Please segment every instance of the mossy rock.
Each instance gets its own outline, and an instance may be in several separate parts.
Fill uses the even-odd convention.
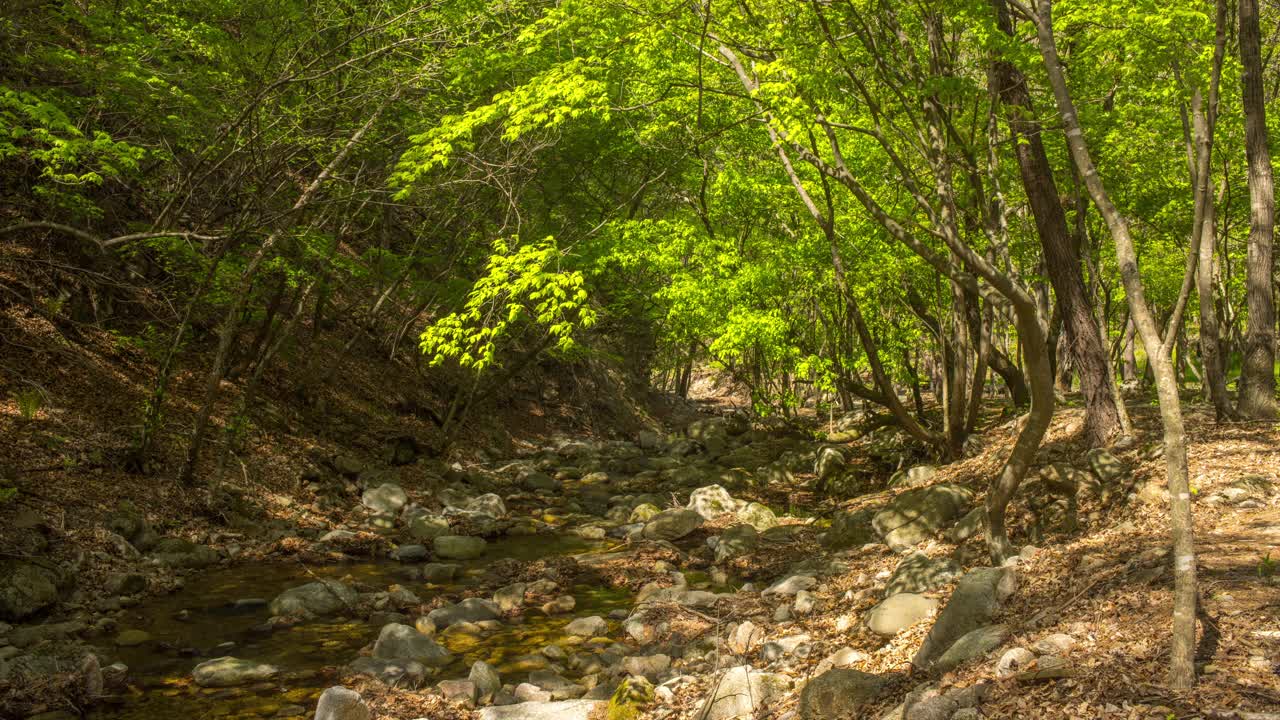
[[[606,720],[634,720],[639,717],[642,709],[654,701],[655,697],[655,688],[648,680],[638,676],[631,676],[624,680],[618,687],[610,698],[605,715]]]

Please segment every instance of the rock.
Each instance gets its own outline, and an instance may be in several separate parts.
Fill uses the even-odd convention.
[[[476,688],[477,702],[484,704],[490,703],[494,697],[502,688],[500,674],[490,665],[482,661],[475,661],[471,667],[468,678]]]
[[[761,597],[778,596],[791,596],[803,590],[808,590],[817,585],[817,579],[811,575],[795,574],[780,579],[761,592]]]
[[[800,657],[808,657],[811,637],[805,633],[783,637],[766,643],[761,648],[761,657],[767,662],[773,662],[789,655],[796,655]]]
[[[1016,575],[1011,567],[997,568],[977,568],[966,573],[961,579],[912,661],[916,667],[927,668],[960,638],[971,631],[990,624],[990,620],[1000,605],[1013,591],[1016,586]]]
[[[1090,469],[1103,486],[1114,484],[1127,476],[1128,470],[1124,464],[1107,450],[1100,448],[1096,448],[1089,451],[1086,456]]]
[[[286,590],[270,602],[270,613],[275,616],[293,616],[312,617],[329,615],[353,608],[359,597],[355,590],[336,580],[326,579]]]
[[[741,523],[727,528],[720,536],[714,550],[714,556],[717,563],[752,553],[758,545],[758,534],[755,527],[749,524]]]
[[[853,648],[846,646],[825,658],[819,662],[814,671],[814,675],[820,675],[833,668],[847,668],[864,661],[869,657],[864,653],[853,649]]]
[[[630,675],[641,676],[653,681],[657,680],[670,668],[671,658],[663,653],[644,656],[633,656],[625,658],[622,663],[623,670]]]
[[[361,497],[362,504],[367,508],[376,513],[397,514],[408,502],[407,493],[398,485],[391,483],[383,483],[377,487],[366,490]]]
[[[689,438],[697,442],[713,457],[723,453],[727,448],[730,425],[728,419],[720,417],[714,417],[697,420],[687,427],[686,433]]]
[[[152,637],[148,632],[137,629],[130,629],[120,632],[115,639],[115,645],[122,647],[134,647],[142,645],[150,641]]]
[[[439,629],[447,628],[457,623],[466,622],[474,623],[499,619],[502,610],[496,603],[478,598],[467,598],[455,604],[435,609],[428,613],[427,618]]]
[[[797,616],[805,616],[813,613],[817,608],[818,602],[815,596],[808,591],[802,590],[796,594],[792,607],[793,614]]]
[[[778,519],[775,513],[768,507],[759,503],[751,502],[736,513],[738,521],[753,527],[758,531],[763,531],[778,526]]]
[[[109,593],[115,595],[132,595],[144,592],[147,587],[147,579],[145,575],[135,572],[128,573],[113,573],[107,577],[106,588]]]
[[[479,720],[587,720],[597,708],[605,706],[605,702],[592,700],[578,699],[553,702],[526,702],[510,705],[485,708],[479,712]]]
[[[438,583],[448,582],[454,579],[459,569],[458,564],[446,563],[427,563],[421,567],[423,581]]]
[[[979,658],[1001,645],[1008,637],[1009,631],[1006,625],[990,625],[973,630],[958,638],[938,659],[933,666],[939,673],[946,673],[969,661]]]
[[[972,499],[972,493],[966,489],[952,484],[941,484],[935,486],[913,489],[900,494],[883,509],[873,516],[872,525],[885,543],[895,550],[904,550],[928,539],[961,516]]]
[[[857,512],[838,512],[832,519],[831,526],[823,537],[822,542],[825,547],[832,550],[838,550],[860,546],[876,541],[877,537],[872,525],[874,513],[866,508]]]
[[[631,510],[628,520],[631,523],[645,523],[658,515],[661,511],[656,505],[649,503],[642,503]]]
[[[817,453],[814,466],[814,473],[819,481],[825,481],[842,473],[846,467],[847,463],[845,456],[841,451],[833,447],[823,447]]]
[[[1043,484],[1049,491],[1062,496],[1074,496],[1080,492],[1096,489],[1098,483],[1090,474],[1064,463],[1052,463],[1041,469],[1039,476]]]
[[[934,560],[917,550],[899,562],[887,583],[883,593],[885,597],[899,593],[921,593],[936,589],[950,582],[961,575],[961,569],[955,561],[948,558]]]
[[[515,688],[513,693],[518,702],[547,702],[551,701],[551,693],[536,686],[530,683],[522,683]]]
[[[608,720],[634,720],[640,716],[641,709],[655,701],[655,688],[646,678],[638,676],[631,676],[622,681],[615,690],[611,693],[605,715]],[[602,686],[596,689],[607,690],[607,686]]]
[[[28,618],[53,604],[58,598],[60,586],[65,585],[68,578],[60,571],[40,564],[18,560],[0,561],[0,620],[18,621]]]
[[[557,490],[561,487],[561,483],[557,480],[546,474],[541,472],[532,472],[524,476],[522,483],[526,489],[536,492],[552,492]]]
[[[200,663],[193,670],[194,683],[202,687],[213,688],[228,687],[267,680],[276,676],[281,671],[276,666],[228,656],[224,656]]]
[[[407,524],[407,532],[413,538],[420,541],[433,540],[439,536],[446,535],[450,532],[450,525],[447,519],[442,517],[424,513],[417,513],[409,517]]]
[[[467,502],[466,509],[470,511],[485,514],[495,518],[499,518],[504,517],[507,513],[505,505],[501,497],[496,494],[488,493],[474,498]]]
[[[622,627],[624,632],[638,643],[644,645],[651,643],[657,638],[658,630],[654,624],[638,618],[629,618],[623,622]]]
[[[936,475],[937,467],[925,464],[912,467],[906,470],[894,473],[888,483],[888,487],[893,488],[906,489],[918,487],[924,485]]]
[[[695,489],[691,494],[687,508],[694,511],[704,519],[711,520],[725,514],[737,511],[741,504],[733,498],[726,489],[719,485],[710,485]]]
[[[704,523],[704,517],[692,509],[671,509],[659,513],[646,523],[642,532],[643,538],[651,540],[663,540],[672,541],[683,537],[694,531]]]
[[[526,590],[526,585],[523,583],[515,583],[501,588],[495,592],[493,599],[494,604],[497,606],[500,613],[507,613],[517,611],[523,607]]]
[[[1039,654],[1063,656],[1069,654],[1076,644],[1075,639],[1069,635],[1061,633],[1054,633],[1036,640],[1032,646],[1032,650]]]
[[[1031,666],[1011,676],[1018,681],[1037,681],[1070,677],[1075,674],[1074,669],[1066,659],[1051,655],[1045,655],[1035,659]]]
[[[340,474],[349,478],[356,478],[364,471],[365,467],[364,462],[354,456],[344,454],[336,456],[333,462],[334,469]]]
[[[806,684],[800,695],[799,704],[799,717],[803,720],[828,720],[863,717],[861,709],[879,698],[887,683],[882,677],[852,669],[836,668],[815,677]]]
[[[607,621],[598,616],[591,616],[573,620],[565,626],[564,630],[569,636],[585,637],[589,638],[601,636],[607,633],[608,629]]]
[[[423,560],[428,556],[428,550],[425,545],[417,544],[406,544],[398,547],[395,552],[396,559],[402,562],[411,562]]]
[[[477,699],[477,688],[472,681],[465,679],[452,679],[441,681],[436,685],[444,699],[450,702],[463,704],[469,706],[475,706]]]
[[[558,597],[551,601],[543,604],[541,608],[543,612],[549,615],[571,612],[576,605],[576,601],[572,596],[566,595]]]
[[[751,718],[771,701],[781,697],[789,690],[792,681],[784,675],[754,671],[748,666],[739,666],[727,669],[714,685],[693,717],[697,720],[732,720],[738,718]]]
[[[946,531],[945,538],[948,542],[959,545],[967,540],[984,532],[986,519],[986,509],[982,505],[972,509],[959,520],[953,527]]]
[[[995,674],[997,678],[1006,678],[1016,674],[1025,669],[1035,661],[1036,657],[1032,652],[1024,648],[1016,647],[1008,650],[1003,653],[995,665]]]
[[[358,692],[340,686],[334,686],[325,690],[321,695],[318,702],[314,720],[371,720],[371,711]]]
[[[487,543],[483,538],[452,535],[441,535],[433,539],[433,548],[437,556],[445,559],[466,560],[475,559],[484,553]]]
[[[418,687],[425,680],[427,673],[426,667],[417,661],[405,658],[390,658],[358,657],[347,666],[354,672],[376,678],[385,684],[395,687]]]
[[[877,634],[886,637],[892,637],[902,630],[929,616],[938,606],[938,600],[914,593],[899,593],[890,596],[874,607],[867,613],[866,622],[868,628]]]
[[[157,542],[153,549],[152,556],[160,562],[175,568],[203,568],[217,563],[220,557],[214,549],[178,538],[163,538]]]
[[[374,658],[390,660],[399,659],[413,660],[429,667],[441,667],[452,661],[452,654],[445,648],[426,635],[419,632],[416,628],[404,624],[391,623],[383,626],[375,643],[372,654]]]

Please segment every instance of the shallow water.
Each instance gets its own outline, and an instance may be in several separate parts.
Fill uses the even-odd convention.
[[[600,551],[608,545],[565,536],[532,536],[491,541],[484,557],[463,564],[462,578],[443,586],[397,578],[400,562],[370,561],[305,567],[297,563],[258,564],[215,570],[188,576],[183,590],[131,608],[120,623],[121,629],[136,628],[148,631],[153,640],[137,648],[113,648],[113,656],[130,667],[130,690],[122,704],[97,708],[89,718],[130,720],[274,717],[288,706],[303,706],[309,718],[319,693],[332,682],[321,670],[345,665],[356,658],[359,650],[376,639],[380,626],[360,619],[340,618],[309,622],[265,634],[253,630],[271,617],[265,602],[284,590],[320,578],[337,578],[383,590],[398,582],[426,601],[441,593],[455,592],[473,583],[488,563],[501,558],[529,559]],[[480,638],[447,633],[436,639],[455,653],[455,662],[437,673],[436,678],[465,677],[470,664],[479,658],[493,664],[508,682],[524,672],[518,659],[554,642],[564,642],[563,626],[576,617],[601,615],[632,605],[629,591],[586,584],[570,590],[578,603],[572,613],[549,617],[532,610],[521,625],[506,624],[503,629]],[[220,689],[201,689],[191,681],[191,670],[203,660],[224,655],[270,663],[282,669],[281,677],[257,685]],[[225,642],[235,642],[234,647],[218,648]],[[244,603],[247,598],[263,602]]]

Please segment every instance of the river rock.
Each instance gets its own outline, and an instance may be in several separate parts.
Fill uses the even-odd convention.
[[[503,517],[507,514],[507,510],[501,497],[493,493],[489,493],[473,498],[467,502],[465,508],[469,511],[488,515],[495,518],[499,518]]]
[[[690,439],[700,444],[708,454],[714,457],[725,451],[728,443],[730,423],[727,418],[716,417],[697,420],[688,426],[686,433]]]
[[[119,632],[115,638],[115,644],[120,647],[134,647],[139,646],[151,641],[152,637],[150,633],[139,629],[129,629]]]
[[[573,620],[565,626],[564,631],[571,636],[585,637],[589,638],[601,636],[608,632],[608,626],[607,621],[598,616],[591,616]]]
[[[738,666],[728,669],[714,684],[695,715],[696,720],[730,720],[753,717],[771,701],[781,697],[790,689],[791,681],[786,675],[754,671],[748,666]]]
[[[948,542],[958,545],[973,537],[984,532],[986,520],[986,507],[978,506],[969,511],[953,526],[943,535]]]
[[[886,637],[892,637],[902,630],[913,625],[933,612],[938,606],[938,600],[914,593],[897,593],[886,598],[867,613],[866,621],[867,627],[877,634]]]
[[[642,536],[646,539],[655,540],[676,540],[685,536],[692,532],[702,525],[705,518],[693,509],[671,509],[659,513],[647,522],[642,532]]]
[[[474,683],[468,679],[450,679],[437,682],[437,687],[444,699],[450,702],[472,706],[476,704],[478,692]]]
[[[924,668],[929,666],[958,640],[967,633],[989,624],[992,617],[1000,605],[1013,591],[1016,586],[1016,577],[1012,567],[996,568],[977,568],[966,573],[959,581],[954,591],[911,662],[917,667]]]
[[[207,546],[198,544],[179,538],[163,538],[157,542],[152,551],[152,556],[160,562],[175,568],[203,568],[217,563],[220,557],[214,549]]]
[[[499,619],[501,612],[500,607],[494,602],[478,598],[466,598],[458,603],[433,610],[426,617],[440,630],[462,622],[476,623],[485,621]]]
[[[430,667],[440,667],[448,664],[453,658],[450,652],[431,638],[419,632],[416,628],[402,624],[393,623],[383,626],[373,647],[373,657],[381,659],[404,659],[413,660]]]
[[[562,595],[542,605],[541,610],[547,615],[567,613],[572,611],[576,605],[576,600],[571,595]]]
[[[11,621],[20,621],[37,613],[54,603],[58,598],[60,586],[66,586],[69,576],[57,569],[40,564],[16,560],[0,561],[0,619]]]
[[[305,617],[329,615],[353,608],[358,599],[358,594],[355,590],[336,580],[326,579],[319,581],[305,584],[285,591],[272,600],[269,607],[272,615],[276,616],[295,615]]]
[[[460,568],[457,564],[449,563],[426,563],[421,569],[423,580],[433,583],[444,583],[453,580]]]
[[[1020,647],[1014,647],[1004,652],[996,663],[994,670],[996,677],[1001,679],[1009,677],[1025,669],[1035,661],[1036,657],[1031,651]]]
[[[632,509],[628,518],[628,523],[646,523],[651,520],[661,512],[660,508],[651,503],[641,503]]]
[[[359,693],[342,686],[334,686],[325,690],[321,695],[318,702],[314,720],[371,720],[371,711]]]
[[[622,663],[623,670],[630,675],[641,676],[653,681],[660,679],[662,675],[668,671],[671,665],[671,658],[663,653],[644,656],[633,656],[625,658]]]
[[[607,705],[602,701],[578,699],[550,702],[526,702],[509,705],[484,708],[479,713],[479,720],[588,720],[596,710]]]
[[[887,686],[887,680],[879,676],[847,668],[836,668],[827,671],[809,681],[801,692],[799,702],[799,715],[802,720],[824,720],[863,717],[862,708],[878,699]]]
[[[193,681],[201,687],[214,688],[228,687],[271,679],[281,671],[276,666],[228,656],[224,656],[200,663],[193,670]]]
[[[942,484],[909,490],[899,495],[883,509],[873,516],[872,525],[883,541],[893,549],[898,550],[908,549],[928,539],[961,516],[972,499],[972,492],[962,487],[950,484]]]
[[[407,493],[398,485],[391,483],[384,483],[376,487],[365,490],[361,497],[362,504],[375,513],[398,514],[408,501]]]
[[[428,550],[425,545],[417,544],[406,544],[398,547],[395,552],[396,559],[402,562],[415,562],[425,559],[428,555]]]
[[[355,673],[371,676],[388,685],[396,687],[419,687],[427,676],[427,669],[422,663],[406,658],[379,658],[362,656],[355,659],[347,666]]]
[[[490,665],[482,661],[475,661],[471,667],[468,678],[476,688],[477,702],[484,704],[490,703],[494,697],[503,687],[499,673]]]
[[[899,593],[921,593],[936,589],[960,576],[961,570],[958,564],[950,558],[933,559],[921,552],[917,551],[909,555],[899,562],[887,583],[883,593],[885,597]]]
[[[414,539],[421,541],[433,540],[438,537],[449,533],[450,527],[448,520],[442,517],[423,512],[410,515],[407,524],[407,532]]]
[[[500,613],[507,613],[517,611],[523,607],[527,587],[525,583],[513,583],[497,590],[492,598]]]
[[[450,535],[442,535],[433,539],[433,546],[436,556],[446,559],[467,560],[477,558],[485,552],[486,542],[483,538],[466,536]]]

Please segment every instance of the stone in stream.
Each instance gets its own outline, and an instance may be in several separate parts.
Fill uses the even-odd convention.
[[[451,563],[428,563],[422,566],[422,579],[428,582],[441,583],[452,581],[455,577],[459,569],[459,565]]]
[[[499,589],[494,593],[493,600],[501,613],[515,612],[523,607],[526,590],[526,584],[522,583],[515,583]]]
[[[477,598],[467,598],[455,604],[435,609],[428,613],[427,618],[434,624],[437,629],[443,629],[462,622],[469,622],[474,623],[489,620],[496,620],[500,615],[500,608],[493,602]]]
[[[660,508],[651,503],[641,503],[632,509],[628,518],[628,522],[633,523],[645,523],[651,520],[661,512]]]
[[[535,685],[527,683],[522,683],[515,687],[513,693],[516,699],[521,702],[551,702],[551,692],[542,689]]]
[[[358,600],[358,594],[355,590],[336,580],[326,579],[287,589],[270,602],[270,610],[273,616],[294,615],[308,617],[329,615],[352,608]]]
[[[157,561],[175,568],[203,568],[217,563],[220,557],[217,551],[207,546],[198,544],[179,538],[162,538],[155,546],[152,551],[152,555]]]
[[[780,697],[790,689],[791,680],[785,675],[755,671],[748,666],[738,666],[726,670],[712,686],[711,690],[694,716],[698,720],[729,720],[754,717],[759,709],[766,707],[771,701]]]
[[[879,698],[888,683],[885,678],[853,669],[837,668],[821,674],[809,681],[800,694],[799,715],[802,720],[826,720],[832,718],[850,718],[863,716],[861,709]]]
[[[471,499],[466,504],[464,509],[497,518],[504,517],[507,513],[505,505],[501,497],[493,493],[488,493]]]
[[[898,593],[887,598],[867,612],[866,623],[868,628],[877,634],[886,637],[891,637],[929,615],[938,607],[938,601],[920,594],[910,593]]]
[[[1002,602],[1010,596],[1016,587],[1016,576],[1012,567],[992,568],[973,569],[960,578],[956,588],[912,660],[913,665],[919,668],[927,668],[958,640],[967,633],[989,624],[992,617]]]
[[[576,605],[576,601],[572,596],[566,595],[558,597],[551,601],[543,604],[541,607],[542,611],[548,615],[571,612]]]
[[[433,546],[436,556],[446,559],[467,560],[476,558],[485,552],[486,542],[483,538],[467,536],[443,535],[433,539]]]
[[[122,647],[134,647],[145,644],[151,640],[152,636],[148,632],[137,629],[130,629],[120,632],[115,639],[115,645]]]
[[[598,616],[592,616],[576,619],[567,624],[564,631],[571,636],[585,637],[589,638],[601,636],[608,632],[608,624],[604,619]]]
[[[385,483],[375,488],[370,488],[363,493],[361,499],[363,505],[375,513],[396,514],[408,503],[408,497],[405,491],[399,486],[392,483]]]
[[[276,666],[228,656],[224,656],[200,663],[193,669],[193,678],[196,685],[208,688],[219,688],[252,683],[270,679],[276,676],[281,671]]]
[[[318,702],[314,720],[370,720],[371,716],[370,709],[358,693],[342,686],[334,686],[325,690],[321,695]]]
[[[689,509],[671,509],[659,513],[647,522],[642,532],[643,538],[651,540],[676,540],[687,535],[695,530],[703,524],[705,518],[697,512]]]
[[[446,518],[422,512],[410,515],[407,524],[407,531],[412,538],[421,541],[433,540],[437,537],[448,534],[450,530],[450,524]]]
[[[532,491],[552,492],[560,489],[560,482],[546,474],[541,472],[531,472],[523,478],[522,482],[525,488]]]
[[[396,559],[402,562],[413,562],[423,560],[428,556],[428,550],[425,545],[417,544],[406,544],[398,547],[395,552]]]
[[[407,625],[392,623],[383,627],[373,649],[373,657],[381,659],[402,659],[413,660],[430,667],[438,667],[446,665],[454,658],[448,650],[414,628]]]
[[[525,702],[512,705],[490,707],[482,709],[479,713],[479,720],[588,720],[596,709],[606,705],[601,701],[578,699],[552,702]]]
[[[490,664],[477,660],[472,664],[468,678],[476,690],[476,701],[482,704],[487,704],[493,701],[494,697],[502,688],[502,682],[499,674]]]
[[[351,671],[360,674],[371,676],[388,685],[395,687],[408,687],[415,688],[421,685],[427,674],[427,668],[422,664],[414,660],[403,658],[388,659],[371,657],[358,657],[348,665]]]

